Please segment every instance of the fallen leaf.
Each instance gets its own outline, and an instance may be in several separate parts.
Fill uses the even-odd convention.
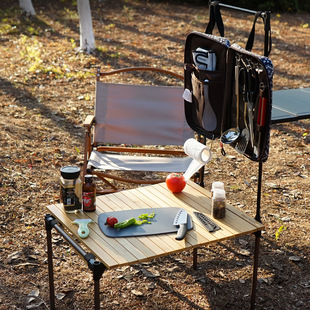
[[[291,256],[290,255],[289,260],[295,262],[300,262],[301,261],[301,257],[299,256]]]
[[[249,253],[251,252],[245,249],[241,249],[239,252],[241,255],[246,256],[250,256],[251,253]]]
[[[31,291],[28,295],[30,297],[38,297],[40,293],[39,289],[35,289]]]
[[[136,290],[132,290],[131,293],[136,296],[142,297],[144,294],[140,291]]]
[[[59,300],[61,300],[65,298],[66,296],[66,294],[62,293],[58,293],[57,295],[56,293],[56,298]]]
[[[43,301],[40,302],[36,304],[31,305],[27,305],[26,308],[27,309],[36,309],[40,307],[43,303]]]
[[[8,256],[6,260],[7,263],[10,264],[15,260],[19,260],[17,259],[21,258],[22,253],[18,251],[17,251],[15,252],[14,252],[9,255]]]
[[[147,278],[152,278],[159,277],[160,275],[158,272],[154,273],[151,272],[143,268],[141,270],[144,276],[149,277]]]

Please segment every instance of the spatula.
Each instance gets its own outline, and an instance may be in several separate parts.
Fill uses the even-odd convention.
[[[244,153],[246,149],[250,138],[249,131],[247,128],[244,128],[240,134],[240,135],[235,145],[235,150],[240,154],[244,154]],[[235,67],[235,92],[237,100],[237,126],[239,129],[239,113],[240,109],[239,86],[239,60],[237,60],[237,64]]]

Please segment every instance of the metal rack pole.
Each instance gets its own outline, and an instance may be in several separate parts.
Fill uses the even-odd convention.
[[[242,12],[252,14],[254,15],[258,12],[256,11],[247,9],[234,6],[221,3],[218,3],[219,6],[222,7],[229,9],[230,9]]]

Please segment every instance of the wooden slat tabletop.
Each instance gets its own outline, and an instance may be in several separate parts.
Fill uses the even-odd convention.
[[[165,183],[142,187],[97,197],[97,209],[95,212],[70,214],[65,213],[62,204],[55,204],[47,207],[50,213],[56,217],[63,226],[77,237],[85,247],[97,257],[109,269],[153,259],[162,256],[201,246],[231,238],[247,234],[253,233],[264,228],[262,224],[256,221],[239,210],[228,205],[226,211],[226,217],[222,220],[213,220],[223,229],[210,233],[206,230],[193,214],[193,211],[198,211],[204,213],[210,217],[211,211],[211,207],[210,192],[203,188],[193,182],[189,181],[185,188],[181,193],[173,194],[168,190]],[[186,209],[192,218],[193,224],[193,229],[187,232],[185,240],[179,241],[175,240],[176,234],[164,234],[148,236],[120,238],[111,238],[104,235],[101,231],[98,224],[98,217],[100,213],[115,211],[134,209],[150,208],[157,208],[159,207],[178,207]],[[89,236],[84,239],[79,238],[77,234],[78,226],[72,223],[74,219],[89,218],[96,222],[88,225],[90,232]]]

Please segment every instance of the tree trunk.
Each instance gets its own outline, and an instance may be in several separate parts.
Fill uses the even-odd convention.
[[[77,3],[78,7],[80,30],[80,48],[87,51],[88,52],[94,49],[95,49],[95,41],[93,31],[91,13],[90,7],[89,0],[78,0]]]
[[[21,9],[27,14],[30,15],[35,16],[36,14],[31,0],[19,0]]]

